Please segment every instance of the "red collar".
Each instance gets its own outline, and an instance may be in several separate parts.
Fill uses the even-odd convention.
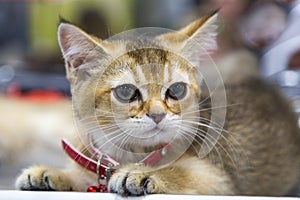
[[[110,177],[114,172],[120,165],[120,163],[109,156],[104,154],[101,155],[99,154],[96,155],[97,161],[84,155],[84,154],[79,151],[67,141],[63,139],[62,144],[64,150],[70,158],[74,160],[78,164],[88,170],[98,175],[98,186],[90,186],[88,189],[89,192],[107,192],[107,184]],[[172,145],[168,144],[164,146],[151,153],[138,163],[139,164],[150,166],[155,166],[163,157],[169,150]]]

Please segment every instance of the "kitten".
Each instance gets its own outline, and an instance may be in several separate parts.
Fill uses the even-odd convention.
[[[66,72],[71,85],[73,104],[82,142],[76,147],[88,158],[94,158],[95,152],[99,151],[121,163],[108,181],[108,191],[125,196],[131,196],[159,193],[172,194],[257,195],[284,195],[297,183],[300,171],[300,136],[296,116],[291,107],[281,95],[256,75],[245,76],[235,81],[236,73],[227,74],[225,87],[227,106],[215,107],[214,96],[216,101],[222,99],[222,84],[217,84],[213,91],[205,83],[205,77],[199,74],[203,68],[199,64],[199,59],[204,50],[213,48],[216,34],[217,13],[203,17],[182,29],[177,33],[168,33],[157,36],[152,40],[117,40],[103,41],[87,34],[71,24],[61,23],[58,30],[59,43],[66,62]],[[73,163],[65,170],[58,170],[43,166],[34,166],[24,170],[15,183],[17,188],[23,190],[85,191],[89,186],[97,184],[98,176],[83,167]],[[134,164],[148,156],[159,161],[151,161],[149,165]],[[222,111],[227,109],[224,127],[222,127]]]

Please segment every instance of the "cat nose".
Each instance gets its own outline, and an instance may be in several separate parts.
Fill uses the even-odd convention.
[[[162,121],[162,120],[166,115],[166,113],[154,113],[152,114],[147,114],[148,116],[149,117],[157,124]]]

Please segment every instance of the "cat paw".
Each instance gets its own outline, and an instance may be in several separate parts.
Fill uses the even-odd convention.
[[[123,196],[137,196],[149,194],[161,193],[159,185],[159,181],[155,176],[153,172],[153,171],[148,168],[139,166],[128,166],[126,167],[121,168],[115,173],[114,173],[109,182],[108,189],[110,192],[119,194]]]
[[[24,170],[21,175],[17,178],[16,183],[16,188],[20,190],[42,191],[72,191],[73,189],[71,182],[64,173],[58,170],[52,168],[41,166],[34,166]]]

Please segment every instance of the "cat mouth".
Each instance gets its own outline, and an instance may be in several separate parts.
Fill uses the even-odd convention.
[[[166,130],[163,128],[161,128],[156,126],[151,129],[149,129],[141,132],[143,133],[137,137],[140,139],[150,139],[166,133]]]
[[[164,127],[156,127],[158,126],[155,127],[152,129],[146,132],[148,136],[148,138],[155,138],[153,137],[157,138],[157,137],[161,139],[167,137],[167,139],[169,135],[168,132],[169,134],[171,130]]]
[[[151,132],[158,133],[158,134],[163,133],[165,132],[165,128],[163,127],[155,126],[152,130],[151,128]]]

